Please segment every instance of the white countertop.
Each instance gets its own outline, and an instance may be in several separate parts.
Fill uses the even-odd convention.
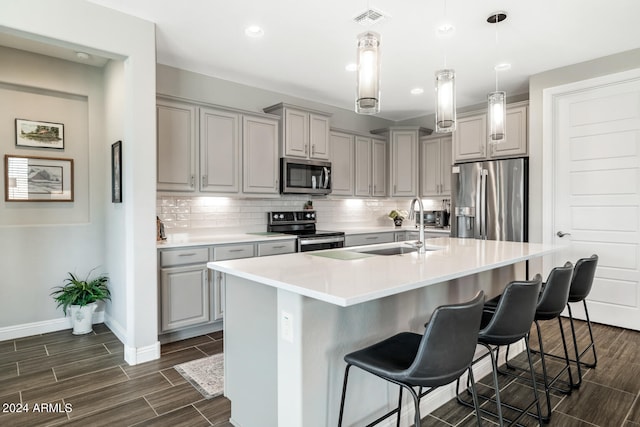
[[[226,244],[254,242],[259,242],[296,239],[296,236],[276,233],[268,235],[263,232],[244,232],[240,230],[229,231],[225,230],[209,229],[204,229],[200,230],[192,230],[181,232],[172,232],[167,234],[167,240],[156,243],[158,249],[164,249],[181,247]],[[346,234],[357,234],[387,232],[406,231],[419,231],[413,226],[394,227],[390,220],[390,226],[383,226],[377,225],[367,226],[331,225],[317,225],[318,230],[342,231]],[[448,236],[450,229],[443,229],[429,228],[424,231],[430,233],[441,233]]]
[[[372,256],[350,260],[328,258],[317,255],[329,252],[350,252],[405,245],[403,242],[281,255],[274,257],[253,258],[207,263],[209,268],[267,285],[296,293],[340,306],[348,306],[377,299],[433,284],[511,264],[551,253],[559,249],[557,246],[533,243],[504,242],[443,237],[428,240],[426,247],[439,249],[424,254],[412,253],[389,256]]]

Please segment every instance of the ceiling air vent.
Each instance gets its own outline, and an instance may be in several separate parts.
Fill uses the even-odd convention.
[[[385,13],[379,10],[373,8],[369,8],[361,13],[354,17],[353,21],[362,25],[371,25],[380,22],[389,16],[385,14]]]

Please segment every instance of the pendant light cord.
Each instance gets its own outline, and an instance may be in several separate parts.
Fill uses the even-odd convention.
[[[495,34],[496,52],[498,51],[498,47],[499,43],[498,38],[498,27],[499,23],[498,19],[498,15],[496,12],[495,19],[496,20],[495,27]],[[495,90],[497,93],[498,89],[498,70],[497,70],[494,65],[495,77]]]

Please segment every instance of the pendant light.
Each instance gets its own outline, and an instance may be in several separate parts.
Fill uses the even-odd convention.
[[[495,91],[488,94],[488,119],[489,123],[488,130],[488,143],[497,143],[504,142],[506,138],[506,91],[498,91],[498,71],[496,68],[495,73]],[[497,24],[505,20],[507,16],[505,12],[496,12],[487,18],[487,22],[496,25],[496,47],[498,43],[498,33]]]
[[[453,132],[456,128],[456,107],[455,84],[455,70],[447,68],[446,59],[446,50],[444,56],[444,64],[445,68],[435,72],[435,85],[436,97],[435,120],[435,129],[436,133],[446,133]],[[437,29],[437,33],[439,37],[444,38],[450,36],[453,32],[453,26],[448,23],[447,14],[446,0],[444,0],[444,7],[445,23]]]
[[[375,114],[380,112],[380,53],[379,49],[380,41],[380,34],[370,31],[358,35],[357,54],[357,81],[355,109],[356,113],[363,114]]]

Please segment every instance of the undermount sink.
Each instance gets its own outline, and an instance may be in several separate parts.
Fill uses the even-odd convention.
[[[407,247],[391,247],[387,248],[364,251],[359,251],[359,252],[367,254],[388,256],[391,255],[400,255],[417,251],[417,248]]]
[[[409,246],[395,246],[393,247],[389,247],[377,249],[365,250],[358,250],[357,252],[365,254],[378,255],[386,256],[397,255],[401,255],[414,252],[417,252],[417,248]],[[440,249],[436,247],[426,247],[425,250],[428,251],[434,251]]]

